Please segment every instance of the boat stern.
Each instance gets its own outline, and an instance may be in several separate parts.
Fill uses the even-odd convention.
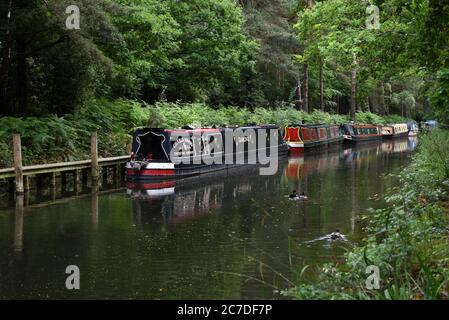
[[[156,162],[134,161],[129,161],[126,165],[126,174],[128,178],[135,179],[145,179],[166,177],[175,176],[175,166],[173,163],[165,162]]]

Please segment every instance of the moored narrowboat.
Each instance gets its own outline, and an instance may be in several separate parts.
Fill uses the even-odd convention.
[[[383,138],[391,138],[393,135],[393,131],[394,131],[392,126],[382,126],[381,129],[382,134]]]
[[[418,135],[419,131],[419,127],[417,123],[413,121],[407,123],[407,126],[409,130],[409,136],[414,137]]]
[[[365,124],[345,124],[341,126],[343,133],[344,138],[346,142],[358,142],[373,141],[382,139],[382,134],[379,127],[375,125]]]
[[[259,159],[259,153],[270,157],[275,151],[279,155],[286,154],[289,148],[283,139],[279,127],[272,125],[260,126],[211,128],[200,128],[196,129],[188,128],[171,130],[156,128],[144,128],[136,130],[133,137],[131,160],[126,164],[126,174],[129,180],[177,179],[225,169],[229,166],[243,165]]]
[[[341,143],[343,140],[343,136],[338,125],[304,125],[292,125],[285,128],[284,138],[290,149],[291,153],[301,153],[314,147],[325,146],[336,143]]]
[[[401,124],[396,124],[387,126],[383,126],[381,130],[383,138],[391,139],[392,138],[405,137],[409,135],[409,132],[408,125],[405,123]]]

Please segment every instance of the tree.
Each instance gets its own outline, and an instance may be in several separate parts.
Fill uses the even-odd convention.
[[[14,0],[0,6],[0,24],[7,27],[0,30],[0,39],[6,39],[0,46],[1,55],[0,70],[0,113],[4,115],[58,113],[73,112],[77,105],[82,102],[86,95],[105,92],[107,88],[102,79],[106,78],[111,66],[111,60],[102,52],[101,43],[119,41],[115,28],[109,21],[107,12],[114,10],[113,2],[105,0],[97,1],[83,0],[77,1],[83,15],[83,27],[79,30],[68,30],[65,26],[65,9],[73,2],[64,0],[59,1],[53,0],[40,1],[34,0]]]
[[[189,101],[202,100],[216,105],[228,103],[234,99],[232,91],[241,81],[242,71],[248,68],[248,64],[252,64],[252,53],[257,49],[257,45],[246,37],[243,31],[243,18],[242,9],[232,0],[182,0],[170,3],[170,10],[173,17],[179,25],[182,31],[179,49],[174,57],[180,60],[180,64],[170,72],[167,78],[167,97]]]
[[[139,98],[148,101],[153,101],[159,98],[159,95],[169,87],[168,78],[170,72],[183,67],[184,61],[178,55],[182,40],[182,27],[174,18],[168,3],[155,0],[115,0],[122,8],[120,13],[112,17],[113,21],[123,38],[123,42],[120,48],[112,47],[108,50],[113,58],[115,64],[112,85],[112,93],[113,97]]]
[[[414,61],[408,51],[411,41],[412,28],[410,23],[411,15],[405,2],[398,0],[378,1],[381,8],[379,18],[381,22],[379,28],[368,27],[369,17],[366,13],[378,12],[365,2],[361,1],[337,0],[318,1],[313,9],[300,12],[300,17],[296,28],[301,41],[309,41],[303,53],[297,57],[298,62],[303,63],[307,61],[320,69],[319,77],[320,107],[323,108],[323,74],[322,67],[329,66],[331,74],[326,76],[335,79],[328,84],[335,87],[337,83],[345,83],[350,89],[350,118],[354,119],[356,110],[361,110],[366,103],[368,110],[377,110],[381,113],[386,114],[385,95],[385,82],[399,74],[405,74],[414,67]],[[380,86],[381,100],[380,107],[373,105],[372,94]],[[346,94],[346,90],[338,89],[337,94]]]
[[[253,79],[259,83],[259,87],[256,93],[259,97],[256,105],[261,105],[266,104],[274,106],[278,104],[295,100],[302,100],[300,87],[299,83],[302,76],[299,71],[292,58],[293,53],[298,53],[301,49],[301,45],[297,38],[293,27],[296,20],[296,9],[300,4],[295,0],[241,0],[244,10],[245,21],[244,29],[251,39],[257,42],[260,48],[255,57],[257,74],[253,74]]]

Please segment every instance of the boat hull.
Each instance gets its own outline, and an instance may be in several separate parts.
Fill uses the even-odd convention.
[[[152,162],[143,164],[137,161],[131,161],[126,164],[126,173],[127,179],[131,181],[154,180],[167,180],[187,178],[217,171],[225,170],[236,167],[248,165],[247,163],[241,164],[196,164],[184,165],[186,164],[176,165],[170,162],[162,163]],[[282,156],[288,154],[289,150],[288,146],[286,144],[278,147],[278,156]],[[273,150],[267,149],[271,151]]]
[[[347,143],[358,143],[363,142],[378,141],[382,139],[383,138],[382,135],[374,135],[372,136],[345,136],[345,140],[343,140]]]
[[[234,165],[194,165],[171,169],[160,169],[156,170],[152,169],[150,170],[146,169],[138,170],[132,168],[132,164],[128,163],[126,170],[126,174],[129,180],[152,180],[167,179],[165,180],[184,178],[202,174],[217,171],[226,169],[230,166],[236,166]]]
[[[402,132],[402,133],[390,135],[383,135],[383,139],[388,139],[401,138],[409,136],[409,132]]]
[[[285,129],[285,139],[290,148],[290,152],[292,155],[310,151],[316,149],[325,148],[342,143],[344,139],[340,132],[339,127],[334,125],[293,125]]]
[[[382,138],[382,134],[379,127],[375,125],[363,124],[346,124],[341,126],[344,133],[345,143],[360,143],[381,140]]]
[[[305,150],[305,145],[304,143],[294,142],[288,142],[287,145],[288,145],[290,149],[290,153],[294,154],[303,153]]]

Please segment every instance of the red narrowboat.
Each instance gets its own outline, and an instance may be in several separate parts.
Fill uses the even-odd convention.
[[[291,153],[301,153],[306,150],[321,146],[327,146],[336,143],[341,143],[343,140],[343,136],[338,125],[293,125],[286,127],[284,138],[290,148]]]

